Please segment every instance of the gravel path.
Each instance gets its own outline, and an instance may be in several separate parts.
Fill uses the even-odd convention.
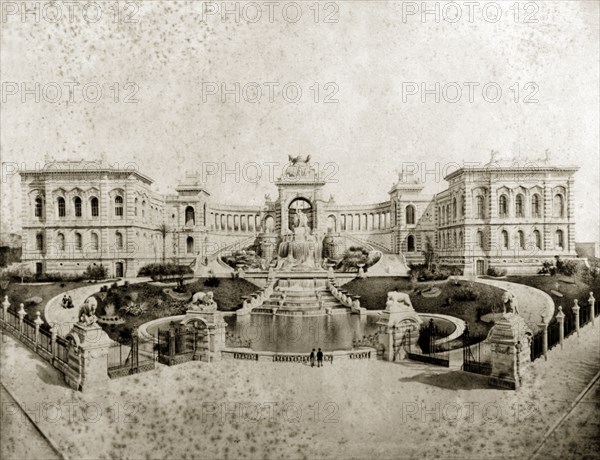
[[[538,329],[538,323],[539,325],[543,314],[547,323],[554,314],[555,307],[552,298],[546,293],[538,289],[528,286],[507,281],[464,277],[453,277],[455,279],[491,285],[513,293],[517,298],[519,313],[525,320],[535,335]]]
[[[107,282],[105,283],[91,284],[88,286],[79,287],[62,293],[49,300],[45,307],[44,316],[49,324],[56,328],[58,335],[65,336],[68,334],[72,327],[78,320],[78,316],[79,308],[88,297],[93,294],[98,292],[104,286],[110,286],[115,282]],[[74,308],[68,309],[63,308],[61,301],[65,294],[70,295],[75,306]],[[121,280],[116,284],[121,285],[127,281],[131,284],[146,282],[152,279],[141,277]]]

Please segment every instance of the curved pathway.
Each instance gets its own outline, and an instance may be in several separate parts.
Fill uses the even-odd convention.
[[[503,290],[512,292],[517,298],[519,313],[534,332],[538,331],[538,326],[541,322],[543,314],[547,324],[554,315],[555,307],[553,299],[546,293],[536,288],[521,284],[500,280],[474,278],[462,276],[463,277],[453,277],[453,279],[486,284],[499,288]]]
[[[46,322],[56,329],[58,335],[65,337],[78,320],[79,308],[89,296],[98,292],[104,286],[111,286],[115,281],[91,284],[88,286],[84,286],[63,292],[49,300],[44,309],[44,315]],[[139,278],[129,278],[118,281],[117,285],[123,285],[126,280],[131,284],[135,284],[150,281],[152,278],[144,277]],[[67,309],[62,307],[61,300],[65,294],[71,296],[75,308]]]

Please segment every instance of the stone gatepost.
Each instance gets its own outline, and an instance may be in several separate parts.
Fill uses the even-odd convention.
[[[40,341],[40,331],[39,333],[40,327],[44,322],[40,317],[41,313],[39,311],[37,312],[36,313],[36,319],[34,320],[35,328],[35,349],[37,350],[38,345]]]
[[[379,336],[379,343],[383,350],[383,360],[393,361],[397,359],[405,359],[407,354],[406,349],[412,350],[416,353],[420,352],[418,344],[419,334],[419,330],[422,320],[413,308],[408,295],[404,293],[392,291],[388,293],[388,299],[386,303],[386,308],[382,313],[377,323]]]
[[[541,323],[538,324],[541,330],[543,338],[543,351],[544,359],[547,360],[548,342],[548,322],[546,322],[546,320],[545,315],[541,315]]]
[[[206,312],[200,311],[188,310],[185,317],[181,323],[184,324],[198,319],[206,325],[207,331],[208,352],[204,358],[206,362],[220,361],[222,357],[221,353],[225,346],[226,327],[227,323],[224,321],[222,312],[212,311]]]
[[[578,337],[580,334],[580,306],[578,305],[578,301],[576,298],[574,301],[574,305],[572,309],[574,314],[575,320],[575,327]]]
[[[24,305],[22,302],[19,307],[19,311],[17,312],[19,319],[19,334],[23,335],[24,330],[23,332],[24,317],[25,317],[27,313],[24,309]]]
[[[517,314],[510,312],[504,314],[495,324],[490,331],[487,340],[490,344],[491,350],[491,359],[492,371],[489,378],[489,383],[496,386],[513,389],[519,389],[524,369],[531,363],[531,355],[530,342],[533,334],[522,317]]]
[[[6,294],[2,303],[2,307],[3,317],[2,316],[3,321],[8,322],[7,313],[8,309],[10,306],[11,305],[8,299],[8,297]]]
[[[565,315],[562,310],[562,306],[558,306],[558,312],[556,316],[556,318],[559,324],[559,342],[562,350],[563,347],[564,337],[564,321]]]
[[[82,391],[99,386],[105,385],[109,379],[107,366],[108,364],[108,354],[110,346],[114,343],[102,329],[98,324],[87,325],[80,323],[76,323],[66,337],[68,340],[72,340],[72,346],[69,351],[69,366],[64,370],[65,376],[65,380],[71,387]]]

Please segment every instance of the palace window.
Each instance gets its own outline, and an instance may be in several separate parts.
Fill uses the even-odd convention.
[[[98,234],[94,233],[91,234],[92,250],[98,250],[99,246],[99,239]]]
[[[541,211],[540,213],[541,207],[541,202],[540,195],[535,193],[532,197],[531,203],[532,211],[532,217],[537,217],[537,218],[541,217]]]
[[[533,233],[536,247],[537,249],[541,249],[541,235],[539,231],[537,230],[536,229]]]
[[[499,199],[499,216],[502,217],[507,217],[508,215],[508,199],[506,195],[501,195]]]
[[[123,217],[123,197],[120,196],[116,196],[114,202],[115,200],[115,216],[119,217]]]
[[[485,218],[484,203],[484,197],[480,195],[476,197],[476,212],[477,218],[481,219]]]
[[[136,197],[134,201],[134,216],[138,217],[138,198]]]
[[[554,217],[564,217],[564,199],[562,195],[558,194],[554,196]]]
[[[504,229],[501,233],[502,248],[504,249],[508,249],[509,245],[509,236],[507,231],[505,230]]]
[[[121,232],[117,231],[115,234],[115,238],[116,244],[117,249],[123,249],[123,236]]]
[[[99,215],[99,205],[98,198],[94,197],[92,197],[90,201],[91,211],[91,216],[94,217],[98,217]]]
[[[456,220],[457,216],[457,202],[456,198],[453,198],[452,205],[452,216],[453,220]]]
[[[415,242],[414,237],[413,235],[409,235],[407,239],[407,248],[408,252],[414,252],[415,250]]]
[[[42,217],[43,211],[43,203],[42,198],[38,196],[35,200],[35,217]]]
[[[75,233],[75,246],[77,250],[81,250],[83,245],[82,242],[82,235],[79,233]]]
[[[515,202],[515,211],[516,217],[524,217],[524,205],[523,200],[524,202],[523,195],[519,193],[516,197]]]
[[[524,232],[522,231],[518,231],[518,235],[519,247],[521,249],[525,249],[525,239]]]
[[[65,249],[65,238],[64,234],[60,233],[59,232],[57,240],[58,242],[58,247],[60,251],[64,251]]]
[[[74,199],[74,203],[75,217],[81,217],[82,215],[82,202],[80,197],[75,197]]]
[[[483,248],[484,243],[483,242],[483,233],[482,231],[478,231],[477,234],[477,247],[482,248]]]
[[[58,216],[61,217],[65,217],[66,215],[66,208],[65,201],[63,197],[59,197],[57,200],[58,210]]]
[[[406,214],[406,224],[409,225],[414,225],[415,223],[415,209],[413,205],[408,205],[405,210]]]
[[[186,249],[188,254],[193,254],[194,252],[194,240],[192,237],[188,237],[186,241]]]
[[[36,236],[36,249],[40,251],[43,251],[44,249],[44,238],[42,233],[38,233]]]
[[[563,249],[564,247],[564,235],[563,231],[559,229],[559,230],[556,231],[555,239],[556,245],[555,243],[556,248]]]

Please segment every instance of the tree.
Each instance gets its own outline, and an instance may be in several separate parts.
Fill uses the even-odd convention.
[[[158,226],[158,230],[160,233],[162,237],[162,244],[163,248],[162,253],[162,262],[165,263],[166,257],[166,237],[170,230],[168,226],[164,223],[163,223]]]

